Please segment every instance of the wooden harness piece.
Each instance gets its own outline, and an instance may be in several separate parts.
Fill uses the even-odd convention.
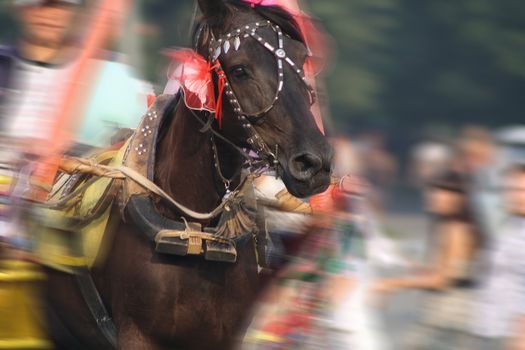
[[[184,256],[189,255],[204,255],[205,259],[214,261],[235,262],[237,257],[235,241],[230,238],[215,236],[213,230],[203,230],[200,224],[192,222],[185,224],[162,217],[157,211],[151,200],[143,201],[144,197],[151,198],[151,192],[131,178],[127,177],[123,182],[123,186],[119,200],[125,219],[133,222],[144,230],[150,240],[154,242],[156,251],[160,253]],[[125,167],[132,169],[142,176],[150,181],[154,181],[154,173],[156,157],[156,146],[159,140],[161,127],[181,100],[181,95],[160,95],[155,101],[143,117],[139,126],[130,140],[123,163]],[[132,202],[132,198],[139,199]]]
[[[243,236],[253,235],[256,230],[255,220],[256,210],[256,203],[253,192],[253,175],[247,175],[232,195],[215,210],[216,214],[209,216],[218,218],[218,226],[202,228],[199,223],[171,220],[161,215],[157,210],[154,203],[154,196],[160,196],[165,199],[167,195],[153,183],[155,163],[155,147],[158,141],[160,129],[172,109],[177,105],[180,97],[160,96],[143,117],[140,125],[130,140],[117,152],[107,152],[91,160],[72,158],[66,158],[61,166],[63,171],[71,174],[64,174],[56,184],[47,208],[42,208],[44,214],[39,216],[42,225],[52,229],[74,233],[81,229],[86,235],[91,230],[101,231],[96,234],[101,235],[109,218],[114,203],[117,198],[122,218],[134,224],[146,235],[158,253],[183,256],[188,255],[202,255],[207,260],[234,263],[237,259],[236,239]]]

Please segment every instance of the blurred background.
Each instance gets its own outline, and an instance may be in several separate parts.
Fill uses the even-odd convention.
[[[448,140],[455,139],[462,125],[476,124],[494,128],[522,122],[522,96],[525,89],[525,23],[524,19],[525,5],[522,1],[459,0],[452,2],[435,1],[385,0],[333,0],[329,1],[304,1],[305,8],[312,14],[332,37],[334,50],[333,61],[328,66],[326,84],[333,127],[340,132],[355,135],[372,130],[384,134],[387,147],[403,165],[407,164],[411,147],[423,138],[432,137]],[[129,17],[127,27],[135,35],[126,35],[113,49],[127,53],[142,78],[155,83],[156,91],[162,91],[165,83],[166,63],[160,54],[161,49],[174,46],[188,46],[191,33],[192,15],[195,10],[192,0],[135,0],[133,15]],[[0,43],[10,43],[17,37],[17,23],[10,13],[10,1],[1,1],[0,6]]]
[[[305,6],[332,37],[336,53],[327,73],[327,85],[331,113],[337,129],[353,133],[368,129],[378,129],[388,133],[390,148],[399,154],[426,132],[440,133],[444,137],[454,136],[461,124],[474,123],[495,127],[522,121],[522,96],[525,72],[524,2],[516,0],[491,1],[487,0],[460,0],[452,2],[433,1],[387,0],[332,0],[328,1],[304,1]],[[131,56],[141,75],[163,87],[165,82],[165,68],[160,61],[160,50],[167,47],[188,45],[194,4],[191,0],[135,0],[135,11],[128,24],[136,35],[126,35],[118,50],[142,54]],[[10,15],[10,1],[1,1],[0,6],[0,42],[11,42],[17,35],[16,21]]]
[[[351,142],[351,171],[364,177],[371,185],[370,199],[377,224],[386,237],[396,246],[398,256],[410,257],[410,266],[424,260],[428,249],[429,223],[425,210],[422,186],[440,171],[451,166],[470,175],[481,169],[493,167],[503,168],[511,162],[525,160],[525,117],[523,113],[525,82],[525,2],[517,0],[458,0],[454,1],[380,0],[304,0],[301,5],[329,35],[332,51],[325,70],[326,126],[329,135],[348,137]],[[132,13],[125,23],[125,35],[108,50],[126,55],[127,63],[134,67],[140,79],[152,83],[157,94],[164,90],[168,60],[160,54],[164,48],[190,46],[193,22],[196,8],[193,0],[135,0]],[[404,334],[418,318],[421,308],[414,307],[420,300],[415,291],[397,296],[382,309],[379,316],[388,334]],[[9,0],[0,3],[0,43],[11,44],[18,37],[18,29]],[[484,186],[477,193],[490,202],[496,194],[496,183],[482,181]],[[396,274],[396,264],[384,263],[375,273],[381,277]],[[395,349],[396,337],[390,337]]]

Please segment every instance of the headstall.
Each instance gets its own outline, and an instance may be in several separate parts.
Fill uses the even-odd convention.
[[[310,103],[314,105],[316,98],[315,90],[308,82],[304,71],[287,54],[284,47],[284,35],[280,27],[268,20],[245,25],[217,38],[211,32],[211,38],[209,42],[209,55],[208,59],[218,78],[223,80],[223,84],[224,92],[230,103],[237,118],[240,122],[248,135],[247,142],[250,146],[265,163],[271,168],[278,165],[277,155],[278,147],[274,150],[269,147],[252,125],[252,121],[259,119],[269,112],[276,104],[284,87],[285,82],[284,67],[285,61],[299,77],[306,87],[310,97]],[[232,88],[228,78],[221,66],[220,58],[239,50],[243,40],[248,38],[252,38],[275,56],[277,64],[277,88],[273,99],[270,104],[261,110],[254,112],[249,112],[244,109]],[[270,28],[276,33],[277,39],[277,46],[273,45],[256,32],[262,28]],[[219,88],[219,94],[222,92]],[[220,95],[218,99],[223,98]]]

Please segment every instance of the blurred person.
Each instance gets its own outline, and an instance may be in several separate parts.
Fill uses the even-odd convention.
[[[495,148],[493,139],[490,132],[487,128],[480,126],[468,126],[463,128],[459,136],[458,147],[460,154],[456,167],[461,171],[472,176],[478,176],[479,172],[488,167],[494,159]]]
[[[463,128],[459,137],[457,145],[457,154],[453,166],[467,177],[470,183],[469,200],[472,212],[477,216],[481,230],[492,240],[498,233],[498,227],[500,222],[504,216],[504,211],[501,205],[499,193],[497,189],[500,187],[500,174],[501,168],[497,167],[498,160],[497,147],[491,133],[486,127],[472,125]]]
[[[14,0],[11,9],[21,25],[20,39],[13,45],[3,47],[0,51],[0,82],[3,93],[0,97],[0,163],[13,179],[17,179],[20,169],[26,167],[35,168],[35,161],[56,127],[55,119],[69,89],[74,88],[75,112],[68,114],[68,124],[62,127],[72,139],[67,141],[69,154],[80,155],[93,148],[110,146],[112,133],[121,128],[134,128],[147,108],[147,96],[152,90],[151,86],[137,79],[127,64],[114,60],[109,53],[99,48],[94,57],[89,57],[84,68],[83,81],[72,81],[75,70],[80,65],[83,41],[86,34],[81,28],[81,24],[93,24],[85,30],[89,30],[95,23],[87,23],[87,6],[80,0]],[[2,236],[12,236],[22,229],[5,223]],[[106,38],[116,40],[118,27],[105,26]],[[29,190],[19,182],[16,195],[28,196]],[[14,204],[13,193],[4,193],[2,201]],[[4,209],[3,221],[10,221],[8,213],[15,214],[7,205]],[[117,14],[113,14],[112,23],[118,23]],[[32,181],[26,181],[27,186],[31,186]]]
[[[355,143],[356,150],[362,166],[363,176],[371,183],[372,191],[369,195],[372,204],[378,214],[382,214],[386,208],[389,198],[390,191],[392,186],[396,180],[398,172],[398,163],[394,156],[388,151],[386,143],[386,136],[378,131],[362,134]]]
[[[336,151],[334,153],[334,167],[333,171],[334,175],[340,178],[347,174],[352,174],[355,176],[363,176],[365,171],[365,165],[359,155],[358,147],[346,137],[342,136],[331,137],[331,144]]]
[[[13,144],[19,144],[23,147],[50,136],[53,125],[53,117],[65,93],[64,89],[69,88],[73,70],[81,50],[82,39],[85,34],[80,25],[85,23],[87,9],[81,0],[14,0],[13,11],[21,26],[21,38],[13,45],[4,47],[0,52],[0,80],[3,90],[7,91],[1,100],[1,133],[12,148]],[[71,131],[78,154],[92,147],[108,146],[112,133],[119,128],[134,128],[147,107],[147,94],[152,91],[151,87],[137,79],[128,65],[114,60],[110,53],[100,50],[89,61],[86,68],[88,81],[76,82],[80,95],[75,97],[83,108],[77,109],[79,116],[75,116],[75,121]],[[115,39],[115,33],[108,33],[107,38]],[[115,31],[119,28],[109,27],[105,29]]]
[[[335,207],[330,210],[334,216],[334,234],[339,243],[338,254],[333,261],[342,268],[334,271],[327,283],[327,288],[332,291],[331,309],[327,316],[330,331],[329,335],[334,339],[333,343],[334,349],[380,350],[389,348],[378,315],[365,302],[370,285],[381,268],[385,266],[405,266],[409,262],[401,257],[394,242],[385,235],[374,202],[375,189],[372,183],[365,180],[366,166],[368,159],[359,154],[359,146],[344,137],[336,137],[331,140],[335,150],[334,165],[334,175],[340,179],[339,188],[333,195]]]
[[[329,292],[330,307],[325,315],[326,319],[328,340],[331,349],[382,350],[390,348],[387,341],[383,327],[379,320],[379,316],[366,302],[366,297],[371,283],[375,278],[378,267],[385,265],[403,265],[407,263],[401,259],[392,241],[385,237],[369,201],[368,195],[370,190],[370,185],[359,176],[343,176],[338,188],[333,194],[335,207],[332,211],[334,216],[333,223],[333,233],[336,244],[334,251],[338,253],[332,258],[331,270],[327,280],[326,287]]]
[[[453,151],[450,146],[443,142],[436,140],[429,139],[424,141],[423,141],[414,146],[411,152],[410,177],[411,184],[417,187],[424,187],[430,180],[450,167],[453,157]]]
[[[0,48],[0,152],[2,190],[0,196],[0,241],[5,242],[1,247],[0,275],[13,276],[11,283],[4,283],[1,289],[6,301],[0,302],[0,341],[7,346],[22,342],[36,348],[50,348],[45,335],[45,325],[41,322],[39,313],[42,309],[38,295],[42,277],[32,255],[34,232],[29,229],[27,219],[32,212],[32,204],[25,199],[35,200],[31,190],[36,187],[32,177],[40,156],[46,152],[46,145],[55,140],[50,140],[57,123],[59,111],[67,102],[65,97],[73,90],[75,111],[67,114],[67,125],[60,125],[72,139],[64,140],[68,146],[70,154],[81,154],[93,147],[104,147],[109,145],[110,136],[117,127],[135,127],[147,106],[145,85],[134,77],[129,67],[121,62],[113,61],[99,48],[93,57],[83,58],[84,39],[95,24],[87,22],[85,14],[88,10],[81,0],[14,0],[10,8],[20,24],[20,36],[16,43]],[[86,62],[82,81],[75,80],[75,73],[85,60]],[[14,276],[26,276],[23,284],[15,280]],[[106,37],[114,39],[114,34],[108,32]]]
[[[476,316],[473,320],[474,331],[481,337],[483,343],[491,344],[491,349],[521,350],[525,348],[525,262],[522,257],[525,249],[525,164],[521,163],[512,165],[505,173],[503,183],[503,196],[507,217],[500,226],[499,232],[491,247],[488,277],[480,290]]]
[[[268,348],[287,349],[298,347],[313,349],[322,348],[320,342],[331,349],[346,348],[337,346],[345,334],[332,333],[325,327],[332,328],[331,313],[348,293],[354,283],[358,263],[364,258],[363,238],[358,228],[352,221],[354,216],[350,214],[346,197],[340,193],[341,186],[333,185],[330,190],[324,193],[321,202],[312,203],[316,215],[309,220],[310,224],[302,229],[303,233],[300,237],[302,242],[290,261],[278,274],[279,280],[269,288],[256,313],[250,330],[242,349],[264,349]]]
[[[383,238],[366,197],[370,186],[361,177],[347,174],[359,174],[360,170],[352,143],[345,137],[333,137],[331,142],[335,150],[334,182],[328,191],[311,199],[311,205],[314,215],[302,223],[295,235],[301,244],[293,252],[288,250],[289,262],[278,274],[278,282],[270,286],[266,296],[261,302],[242,349],[272,348],[287,349],[299,346],[309,349],[340,349],[379,350],[387,348],[380,327],[374,315],[364,302],[367,287],[371,279],[373,261],[396,261],[394,250]],[[303,300],[306,291],[313,304],[298,306],[298,301]],[[279,233],[279,220],[274,217],[272,227]],[[267,193],[268,179],[265,179],[259,188]],[[281,227],[289,227],[288,220],[284,219]]]
[[[311,214],[312,210],[308,203],[300,200],[292,196],[286,191],[282,180],[271,174],[264,174],[256,180],[256,192],[261,203],[267,207],[264,210],[265,219],[263,225],[269,236],[269,255],[270,263],[273,268],[277,268],[285,262],[284,256],[288,255],[293,253],[302,236],[303,231],[311,222],[310,215],[304,214]],[[361,170],[355,150],[352,144],[344,137],[331,137],[331,145],[337,150],[334,155],[334,163],[333,176],[341,178],[348,174],[359,174]],[[350,178],[345,178],[346,183]]]
[[[432,180],[426,191],[426,208],[432,218],[431,261],[427,269],[411,276],[379,280],[372,289],[375,293],[388,294],[410,289],[428,290],[432,292],[424,310],[421,321],[416,330],[410,332],[408,343],[404,349],[433,349],[436,344],[445,348],[447,344],[450,349],[471,349],[468,345],[473,337],[468,334],[472,309],[470,301],[477,281],[477,265],[479,253],[486,242],[478,227],[469,207],[467,194],[468,184],[462,174],[455,171],[447,171]]]

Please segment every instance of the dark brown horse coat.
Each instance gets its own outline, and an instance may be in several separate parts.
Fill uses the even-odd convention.
[[[206,261],[200,257],[180,257],[157,254],[150,240],[131,223],[121,222],[111,243],[109,256],[103,264],[93,269],[92,274],[102,298],[116,325],[119,349],[231,349],[249,319],[250,310],[260,289],[254,243],[249,233],[237,243],[238,261],[232,264]],[[279,171],[291,193],[301,196],[311,195],[325,189],[329,182],[331,156],[331,149],[318,129],[310,112],[308,96],[300,80],[286,67],[287,79],[278,103],[254,126],[271,149],[279,146]],[[194,211],[208,212],[217,206],[225,192],[224,185],[216,173],[209,134],[199,131],[203,124],[181,103],[171,114],[163,136],[157,145],[155,182],[171,196]],[[110,347],[100,334],[72,276],[50,270],[47,291],[49,301],[53,335],[59,349],[104,349]],[[275,90],[275,59],[255,43],[247,41],[239,51],[220,60],[236,94],[246,105],[264,103]],[[288,54],[303,65],[307,51],[291,18],[282,10],[274,8],[254,9],[236,2],[226,3],[219,0],[200,0],[199,4],[205,16],[203,22],[217,35],[246,24],[267,19],[277,22],[288,35],[285,40]],[[239,146],[246,147],[244,132],[235,119],[230,105],[225,103],[221,133]],[[242,165],[242,157],[226,144],[218,141],[217,145],[222,172],[227,177],[234,175]],[[179,214],[160,206],[159,211],[171,218],[178,218]],[[205,36],[199,40],[199,52],[208,53]],[[231,73],[240,67],[247,73],[241,77]],[[267,32],[268,40],[274,40],[271,32]],[[312,164],[309,159],[320,160]]]

